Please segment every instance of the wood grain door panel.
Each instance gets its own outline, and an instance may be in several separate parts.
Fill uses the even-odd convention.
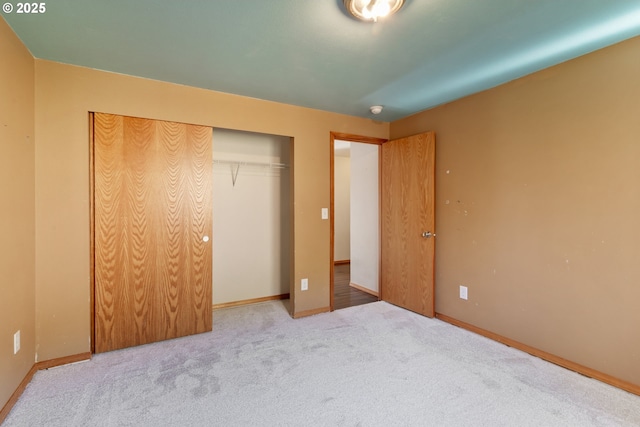
[[[381,298],[393,304],[430,317],[434,317],[434,268],[435,238],[424,238],[422,232],[435,232],[434,195],[435,135],[430,132],[387,142],[382,145],[381,196]]]
[[[96,113],[94,117],[94,221],[95,351],[102,352],[212,330],[211,302],[212,272],[211,240],[203,243],[203,236],[212,236],[212,129],[200,126]]]

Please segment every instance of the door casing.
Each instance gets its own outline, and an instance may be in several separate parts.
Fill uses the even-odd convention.
[[[335,256],[334,252],[335,236],[335,167],[334,150],[335,140],[340,140],[358,143],[378,145],[378,172],[381,170],[380,146],[387,141],[386,139],[362,136],[351,134],[332,132],[330,134],[330,142],[329,146],[330,150],[330,310],[334,311],[334,293],[335,289],[334,276],[334,268]],[[380,192],[380,172],[378,174],[378,192]],[[380,225],[377,230],[380,232]],[[377,275],[380,277],[380,270]],[[377,210],[380,211],[380,205]]]

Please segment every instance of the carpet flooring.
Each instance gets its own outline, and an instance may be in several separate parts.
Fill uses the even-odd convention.
[[[38,372],[5,421],[5,426],[411,426],[640,426],[640,397],[585,377],[438,320],[428,319],[381,301],[295,320],[288,315],[285,300],[214,311],[214,332],[97,355],[90,361]]]

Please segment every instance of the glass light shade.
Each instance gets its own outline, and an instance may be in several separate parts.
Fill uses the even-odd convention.
[[[390,15],[398,11],[404,5],[404,0],[344,0],[345,7],[349,13],[358,19],[370,22],[377,22],[378,18],[382,18]]]

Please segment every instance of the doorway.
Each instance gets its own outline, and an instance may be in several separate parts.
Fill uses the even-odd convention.
[[[432,131],[390,141],[368,139],[357,136],[331,133],[331,208],[334,213],[331,217],[330,298],[331,310],[335,309],[335,220],[335,171],[334,146],[336,140],[376,144],[378,156],[378,207],[349,217],[357,218],[357,222],[364,222],[373,213],[377,213],[378,223],[378,298],[382,300],[432,318],[435,313],[435,195],[435,135]]]
[[[345,134],[331,133],[331,269],[330,300],[332,310],[378,301],[379,297],[380,271],[380,145],[387,140]]]

